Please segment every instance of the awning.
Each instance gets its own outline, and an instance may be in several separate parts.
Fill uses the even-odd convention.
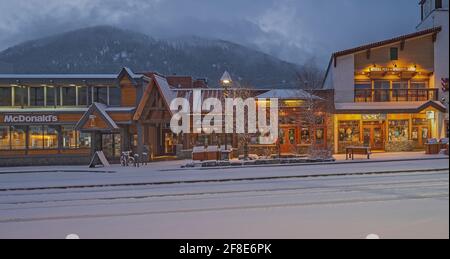
[[[426,109],[430,107],[434,108],[442,112],[446,112],[446,107],[442,103],[435,101],[428,101],[424,102],[384,102],[362,103],[336,103],[335,106],[337,114],[342,114],[355,113],[359,114],[368,113],[404,113],[419,113]]]

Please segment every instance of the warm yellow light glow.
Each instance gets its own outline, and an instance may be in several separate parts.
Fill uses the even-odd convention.
[[[232,82],[229,80],[223,80],[222,83],[225,84],[229,84]]]

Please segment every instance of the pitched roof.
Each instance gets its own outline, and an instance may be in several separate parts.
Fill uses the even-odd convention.
[[[110,130],[119,130],[119,128],[113,119],[109,116],[107,112],[106,113],[107,106],[103,104],[94,102],[85,113],[75,127],[76,130],[81,130],[89,119],[90,115],[94,114],[96,112],[100,115],[103,120],[108,126]]]
[[[389,39],[364,45],[358,47],[345,50],[333,53],[333,57],[345,56],[346,55],[355,53],[370,49],[387,45],[406,40],[423,36],[436,33],[438,33],[443,29],[440,27],[435,27],[430,29],[419,31],[414,33],[403,35]]]
[[[263,98],[267,99],[272,98],[285,99],[283,100],[289,99],[293,100],[294,99],[298,100],[314,98],[312,99],[320,99],[320,98],[309,93],[304,90],[300,89],[274,89],[262,94],[257,96],[257,98]]]

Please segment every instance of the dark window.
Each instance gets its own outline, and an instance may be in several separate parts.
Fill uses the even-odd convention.
[[[406,81],[401,81],[397,82],[393,82],[392,85],[392,96],[395,102],[396,101],[408,101],[408,92],[409,94],[408,87],[408,82]]]
[[[386,102],[390,101],[390,81],[375,81],[374,86],[374,101],[377,102]]]
[[[441,0],[436,0],[435,4],[435,8],[438,9],[443,8],[443,1]]]
[[[62,89],[61,87],[62,95],[62,106],[75,106],[76,104],[76,87],[63,87]]]
[[[390,51],[390,59],[393,60],[398,60],[399,56],[399,53],[398,48],[391,48]]]
[[[30,106],[37,106],[39,107],[44,106],[44,87],[30,87]]]
[[[14,94],[15,106],[27,106],[28,104],[28,92],[27,88],[18,86],[20,87],[14,87]]]
[[[12,91],[10,87],[0,87],[0,106],[12,106]]]
[[[372,100],[372,86],[371,82],[363,82],[359,83],[357,82],[354,87],[355,89],[355,102],[367,102]]]
[[[88,88],[86,87],[79,87],[78,90],[78,105],[83,106],[84,106],[88,105],[87,101],[88,95]]]
[[[109,89],[109,93],[110,105],[113,106],[120,106],[121,102],[121,92],[119,87],[110,87]]]
[[[47,97],[46,104],[48,106],[56,106],[58,105],[57,101],[59,96],[59,88],[51,87],[47,87],[46,99]]]
[[[94,102],[102,103],[107,105],[108,103],[108,99],[107,101],[108,96],[107,91],[108,93],[108,88],[106,87],[94,87]]]

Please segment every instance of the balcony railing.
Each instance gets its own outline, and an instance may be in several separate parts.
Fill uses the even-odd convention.
[[[355,89],[355,102],[395,102],[418,101],[430,101],[428,100],[439,101],[439,89],[425,89],[420,89]]]

